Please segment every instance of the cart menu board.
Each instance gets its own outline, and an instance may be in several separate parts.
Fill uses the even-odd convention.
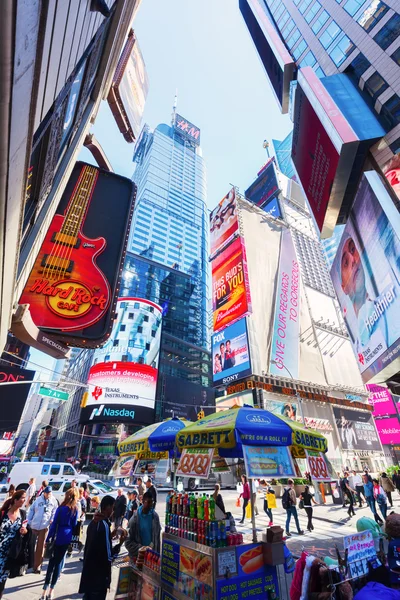
[[[210,555],[163,538],[162,547],[161,580],[170,587],[191,598],[195,598],[201,600],[213,600],[213,567]]]

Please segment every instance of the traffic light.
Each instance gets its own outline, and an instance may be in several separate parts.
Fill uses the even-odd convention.
[[[81,408],[85,408],[86,407],[89,395],[89,394],[87,391],[83,394],[80,406]]]
[[[197,420],[202,420],[200,419],[204,418],[205,414],[203,410],[201,409],[197,414]]]

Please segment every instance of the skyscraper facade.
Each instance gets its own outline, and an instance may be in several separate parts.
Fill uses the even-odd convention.
[[[296,177],[295,171],[291,157],[292,140],[293,136],[293,132],[291,131],[284,140],[280,141],[276,140],[272,140],[272,144],[274,152],[277,165],[280,171],[287,177],[291,179]]]

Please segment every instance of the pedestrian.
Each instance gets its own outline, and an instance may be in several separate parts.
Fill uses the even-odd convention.
[[[393,507],[392,493],[396,488],[392,481],[387,475],[384,471],[380,476],[379,482],[385,492],[388,499],[391,507]]]
[[[160,551],[160,542],[161,528],[159,516],[153,507],[153,496],[149,490],[143,496],[143,502],[129,522],[128,537],[125,544],[131,558],[137,556],[139,549],[143,546],[151,546],[158,554]]]
[[[243,474],[241,477],[243,489],[239,497],[243,498],[243,505],[242,509],[243,511],[242,518],[240,522],[240,523],[244,523],[246,512],[246,508],[250,500],[250,488],[249,484],[247,480],[247,476]]]
[[[268,499],[268,495],[272,494],[275,495],[275,492],[268,482],[264,480],[260,480],[260,485],[263,489],[264,494],[265,492],[264,501],[264,511],[267,515],[269,519],[269,523],[268,525],[269,527],[273,526],[273,515],[271,507],[269,505]]]
[[[257,517],[259,514],[257,504],[257,493],[255,492],[253,492],[253,498],[254,512]]]
[[[400,474],[398,470],[396,471],[395,471],[393,475],[392,480],[399,494],[400,494]]]
[[[28,524],[31,528],[36,538],[36,546],[34,558],[34,573],[40,574],[43,557],[44,545],[48,530],[54,518],[58,505],[57,501],[52,494],[52,488],[48,485],[40,496],[39,495],[29,509],[27,518],[28,520]]]
[[[363,503],[362,496],[363,496],[365,501],[363,482],[362,481],[361,475],[359,474],[354,470],[353,469],[352,474],[352,475],[349,479],[349,483],[351,488],[355,490],[357,499],[359,504],[360,509],[361,508]]]
[[[123,530],[120,535],[120,543],[112,547],[111,523],[110,519],[115,505],[115,499],[111,496],[107,495],[102,498],[100,506],[100,511],[95,514],[87,529],[87,533],[84,554],[82,572],[80,582],[79,593],[84,594],[83,600],[105,600],[111,583],[111,562],[113,557],[119,553],[121,544],[124,540],[127,532]]]
[[[100,506],[100,500],[98,496],[94,496],[92,497],[91,498],[91,509],[93,512],[97,512],[99,510]]]
[[[78,503],[81,508],[81,512],[78,518],[78,522],[76,531],[77,539],[77,548],[79,552],[83,549],[83,544],[82,542],[84,525],[86,518],[87,506],[87,502],[85,498],[85,491],[83,487],[79,487],[79,494]]]
[[[344,475],[344,476],[341,481],[341,488],[345,497],[347,497],[349,504],[348,514],[350,518],[355,515],[354,504],[354,499],[353,495],[356,491],[350,487],[348,476],[350,474],[346,471],[345,470]]]
[[[369,480],[372,484],[372,478],[369,472],[369,469],[367,468],[364,469],[364,475],[368,478],[368,482]]]
[[[79,494],[77,488],[71,488],[66,492],[64,500],[57,510],[49,531],[46,542],[53,544],[53,550],[48,565],[42,593],[41,600],[47,599],[52,600],[54,597],[54,589],[60,574],[63,561],[67,551],[68,547],[71,543],[73,535],[78,519],[78,510],[77,506]],[[46,593],[50,585],[49,595]]]
[[[215,503],[215,504],[224,514],[225,515],[226,514],[225,507],[222,496],[220,492],[221,487],[220,484],[215,484],[215,487],[214,492],[212,495],[214,499]]]
[[[6,581],[10,573],[8,562],[9,552],[13,542],[17,535],[24,536],[28,533],[26,521],[26,513],[23,507],[26,502],[26,490],[19,490],[14,493],[12,497],[6,500],[0,510],[0,598],[2,598]]]
[[[119,488],[117,492],[117,497],[115,502],[114,511],[114,526],[116,530],[118,527],[122,526],[123,522],[127,509],[127,498],[124,493],[122,488]]]
[[[12,484],[11,483],[7,492],[6,499],[6,500],[12,497],[15,492],[15,486]]]
[[[49,486],[49,484],[47,480],[43,480],[41,485],[37,493],[37,496],[39,496],[44,492],[45,488]]]
[[[289,528],[290,528],[290,524],[291,518],[293,515],[297,529],[299,535],[303,535],[304,531],[300,529],[300,526],[296,507],[297,501],[296,494],[294,488],[294,483],[293,479],[288,479],[287,487],[284,490],[282,498],[282,505],[285,510],[287,515],[286,522],[286,536],[289,537],[291,536]]]
[[[140,476],[137,480],[137,484],[139,499],[140,502],[142,502],[142,498],[146,490],[141,477]]]
[[[157,502],[157,491],[154,485],[153,484],[152,479],[149,477],[146,482],[146,491],[151,493],[153,500],[153,509],[155,510]]]
[[[363,478],[364,495],[367,503],[374,516],[375,521],[380,525],[383,525],[383,522],[377,512],[375,499],[374,496],[374,487],[372,481],[368,481],[368,476],[364,473]]]
[[[383,488],[379,483],[378,479],[374,478],[372,481],[373,485],[373,492],[375,500],[380,510],[385,521],[387,517],[387,497],[385,492]]]
[[[27,490],[26,491],[26,501],[25,508],[28,509],[31,504],[32,504],[36,497],[37,490],[36,489],[35,479],[33,476],[29,481],[29,485]]]
[[[300,495],[300,499],[303,501],[303,505],[308,518],[307,530],[310,532],[314,530],[313,522],[312,524],[313,511],[312,502],[316,505],[318,504],[315,500],[313,495],[310,490],[310,486],[306,485],[304,492]]]

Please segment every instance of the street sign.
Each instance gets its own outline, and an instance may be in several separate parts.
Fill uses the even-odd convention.
[[[60,400],[68,400],[69,396],[68,392],[63,391],[44,387],[40,387],[39,394],[41,395]]]

